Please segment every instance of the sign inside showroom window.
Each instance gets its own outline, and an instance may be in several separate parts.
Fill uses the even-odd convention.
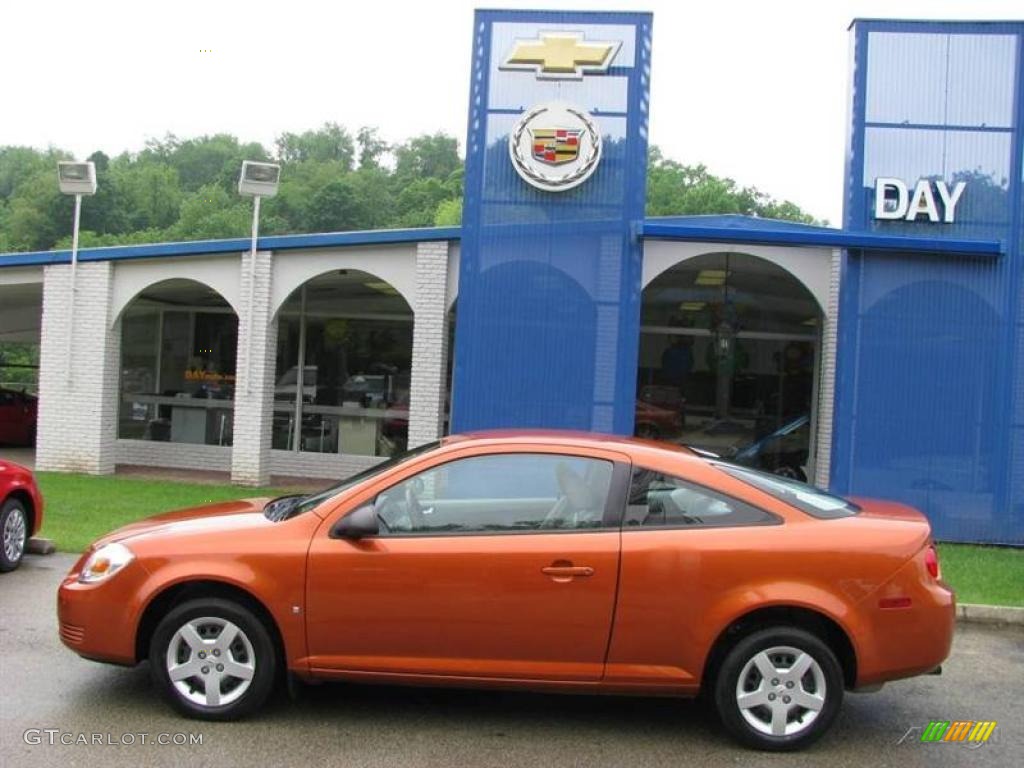
[[[921,179],[911,188],[902,179],[879,177],[875,183],[875,197],[874,218],[880,220],[902,220],[911,221],[926,220],[932,222],[954,223],[956,219],[956,209],[966,187],[966,182],[959,181],[949,185],[943,180]]]

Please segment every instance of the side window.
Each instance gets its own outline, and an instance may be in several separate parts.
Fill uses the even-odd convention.
[[[660,472],[636,466],[633,471],[624,524],[627,528],[634,527],[674,527],[693,526],[712,527],[750,525],[772,523],[777,520],[773,515],[746,503]]]
[[[461,459],[429,469],[381,493],[375,501],[381,536],[418,534],[471,533],[593,529],[602,527],[611,483],[613,464],[609,461],[581,457],[549,454],[499,454]]]

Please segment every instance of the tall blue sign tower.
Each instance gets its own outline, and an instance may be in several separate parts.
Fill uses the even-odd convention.
[[[853,83],[844,217],[846,230],[935,240],[950,238],[1000,240],[1005,252],[995,259],[850,248],[844,258],[841,295],[832,484],[838,492],[902,500],[927,512],[938,539],[1022,544],[1024,527],[1024,22],[948,22],[863,20],[853,23]],[[911,190],[943,187],[960,195],[953,216],[951,201],[921,199],[919,207],[899,199],[880,199],[893,179]]]
[[[644,13],[577,13],[514,11],[477,11],[475,18],[453,383],[452,430],[458,432],[507,426],[569,428],[628,434],[633,430],[641,290],[640,226],[644,212],[652,16]]]

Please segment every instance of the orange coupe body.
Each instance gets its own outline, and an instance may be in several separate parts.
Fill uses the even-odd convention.
[[[60,634],[65,644],[86,658],[128,665],[149,658],[179,709],[196,716],[237,716],[253,685],[224,706],[242,683],[202,677],[197,648],[216,649],[216,604],[232,604],[256,619],[272,642],[271,658],[261,659],[258,641],[222,651],[249,669],[272,666],[306,680],[333,679],[690,696],[715,685],[740,641],[771,628],[800,631],[819,640],[838,664],[839,688],[862,688],[935,670],[949,653],[954,625],[954,595],[940,580],[928,523],[918,511],[889,502],[837,499],[807,486],[655,443],[623,438],[571,433],[504,432],[454,437],[408,454],[316,496],[236,501],[166,514],[125,527],[97,541],[76,564],[59,589]],[[802,746],[800,724],[818,708],[775,715],[771,671],[760,675],[754,666],[746,684],[736,669],[737,693],[758,693],[764,704],[738,712],[768,726],[766,747]],[[820,680],[794,677],[796,688],[824,694],[829,671],[822,662]],[[202,644],[174,625],[199,627],[205,611],[213,623]],[[776,653],[776,669],[793,671],[799,663]],[[174,611],[205,601],[213,606],[174,618]],[[773,640],[776,648],[803,648],[798,642]]]

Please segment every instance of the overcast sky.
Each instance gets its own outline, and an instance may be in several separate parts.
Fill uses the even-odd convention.
[[[836,225],[841,224],[841,194],[848,74],[848,24],[855,17],[944,18],[1021,18],[1021,0],[781,0],[569,1],[442,0],[354,2],[327,0],[124,2],[89,0],[65,3],[42,0],[0,0],[0,57],[4,110],[0,114],[0,144],[55,145],[83,157],[100,148],[109,154],[140,149],[146,140],[170,132],[183,137],[224,131],[271,146],[275,135],[335,121],[354,129],[361,125],[379,125],[385,138],[396,141],[424,132],[444,131],[465,140],[472,16],[474,6],[654,11],[651,138],[670,157],[686,163],[704,162],[711,170],[793,202]]]

